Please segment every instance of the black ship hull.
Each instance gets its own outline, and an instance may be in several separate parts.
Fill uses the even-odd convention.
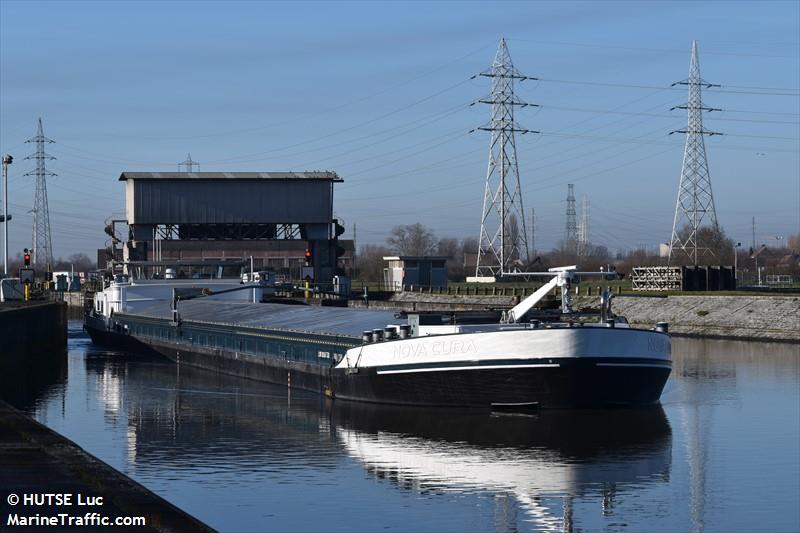
[[[145,343],[130,335],[125,335],[121,329],[109,329],[103,319],[89,315],[84,315],[84,329],[88,334],[94,344],[112,350],[131,353],[152,355],[156,353]]]
[[[399,374],[381,374],[374,369],[360,369],[357,374],[338,369],[334,370],[332,377],[332,390],[337,398],[393,404],[457,406],[503,408],[545,407],[552,408],[645,405],[657,403],[670,373],[670,368],[647,366],[598,366],[617,363],[609,359],[575,359],[559,361],[559,367],[461,370],[453,371],[415,372]]]
[[[341,368],[333,365],[345,352],[329,352],[330,360],[297,360],[291,354],[306,353],[329,353],[320,351],[324,338],[310,339],[301,334],[291,337],[281,336],[278,344],[266,346],[264,352],[248,351],[246,337],[253,334],[242,328],[230,328],[224,332],[209,326],[192,325],[194,337],[170,327],[167,321],[149,320],[160,336],[130,335],[123,327],[118,331],[103,330],[87,322],[86,328],[94,341],[117,349],[156,352],[177,363],[225,374],[312,391],[339,399],[388,404],[485,408],[493,409],[603,407],[656,404],[672,369],[669,360],[628,357],[563,357],[515,359],[506,367],[496,364],[469,368],[459,362],[459,368],[422,368],[417,371],[386,371],[386,367]],[[211,330],[224,339],[226,348],[197,344],[197,337]],[[138,330],[139,320],[131,323],[131,329]],[[339,346],[337,350],[346,350],[347,346]]]

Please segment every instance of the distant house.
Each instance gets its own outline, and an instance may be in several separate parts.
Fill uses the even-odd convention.
[[[790,253],[792,254],[787,254],[781,257],[778,262],[777,265],[778,268],[795,268],[800,267],[800,254],[796,253]]]
[[[433,287],[446,287],[448,282],[447,277],[447,257],[433,256],[388,256],[382,258],[389,263],[383,272],[384,285],[387,289],[399,291],[406,287],[414,286]]]

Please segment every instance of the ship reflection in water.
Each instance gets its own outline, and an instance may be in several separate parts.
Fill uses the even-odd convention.
[[[777,354],[767,361],[726,348],[724,356],[707,356],[705,345],[685,345],[676,360],[676,371],[662,398],[663,407],[595,411],[545,410],[522,413],[396,407],[327,400],[318,395],[171,364],[158,358],[143,359],[96,349],[82,335],[70,338],[69,375],[52,387],[27,410],[39,420],[211,526],[222,531],[305,530],[350,531],[450,531],[693,530],[772,524],[773,530],[792,529],[797,520],[780,509],[791,508],[796,456],[797,353]],[[785,410],[770,417],[738,417],[742,408],[756,414],[768,389],[771,409]],[[746,508],[740,487],[747,483],[759,489],[748,497],[760,503]],[[749,453],[753,439],[771,446],[761,454]],[[765,485],[756,471],[779,464]],[[754,469],[752,477],[743,477],[743,466]],[[746,452],[748,463],[734,461]],[[724,446],[710,449],[715,439]]]
[[[135,427],[135,444],[137,471],[140,464],[178,471],[190,465],[203,468],[246,462],[259,469],[276,464],[280,468],[329,468],[344,454],[363,468],[369,479],[388,482],[390,490],[408,491],[417,496],[445,492],[474,495],[492,503],[495,518],[503,514],[502,522],[521,520],[539,529],[571,529],[573,495],[594,497],[597,509],[607,513],[629,486],[668,481],[671,461],[671,430],[661,406],[637,409],[583,411],[547,410],[530,413],[492,413],[482,410],[424,409],[327,400],[304,392],[287,392],[285,387],[259,385],[261,394],[253,394],[253,383],[181,366],[174,388],[164,381],[159,392],[173,397],[169,403],[159,402],[146,409],[152,397],[128,406],[130,424]],[[158,373],[148,372],[143,380],[158,383]],[[107,369],[95,369],[107,377]],[[126,377],[138,379],[138,371]]]
[[[598,491],[602,508],[606,513],[629,486],[668,481],[671,461],[671,430],[661,406],[636,410],[590,411],[546,410],[532,414],[494,414],[427,410],[418,413],[407,409],[353,404],[338,404],[333,412],[337,435],[345,450],[377,478],[390,480],[402,489],[421,492],[430,490],[483,491],[514,498],[525,515],[524,519],[545,530],[572,530],[572,497]],[[552,500],[561,500],[561,509],[552,508]]]

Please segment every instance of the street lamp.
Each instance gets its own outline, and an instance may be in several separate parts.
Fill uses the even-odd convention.
[[[734,246],[733,250],[734,256],[734,289],[736,289],[736,282],[738,279],[738,249],[742,244],[741,242],[737,242]]]
[[[2,159],[2,163],[4,183],[4,190],[3,211],[2,220],[4,227],[4,274],[8,276],[8,227],[11,216],[8,212],[8,167],[13,161],[13,157],[7,153]]]

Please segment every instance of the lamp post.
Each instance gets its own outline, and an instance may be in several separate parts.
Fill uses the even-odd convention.
[[[738,279],[738,248],[741,247],[742,242],[737,242],[733,248],[734,258],[734,289],[735,291]]]
[[[2,220],[4,227],[4,274],[8,276],[8,227],[11,216],[8,212],[8,167],[13,161],[13,157],[7,153],[2,159],[2,164],[4,183],[4,188],[3,213]]]

